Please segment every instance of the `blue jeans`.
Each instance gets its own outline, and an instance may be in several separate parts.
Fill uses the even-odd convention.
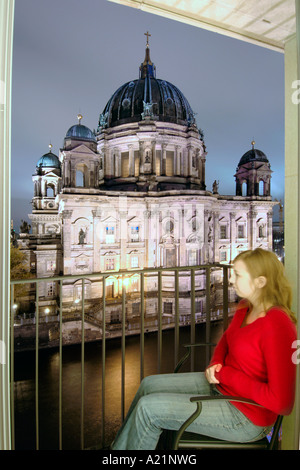
[[[203,372],[191,373],[162,374],[147,377],[142,381],[122,426],[119,431],[112,445],[112,450],[154,450],[157,445],[162,429],[178,430],[182,424],[196,409],[196,404],[189,401],[191,396],[211,394],[211,388]],[[222,439],[241,442],[253,441],[264,437],[269,431],[271,427],[265,428],[254,425],[245,415],[229,402],[213,400],[203,402],[202,410],[198,418],[189,426],[188,431]]]

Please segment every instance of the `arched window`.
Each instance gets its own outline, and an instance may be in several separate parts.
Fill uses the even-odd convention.
[[[87,165],[83,163],[80,163],[76,165],[76,179],[75,183],[76,187],[89,187],[89,170]]]
[[[258,195],[260,196],[263,196],[264,194],[264,182],[265,181],[261,180],[259,182],[259,191]]]
[[[76,187],[84,187],[84,175],[82,171],[80,170],[76,170]]]
[[[247,196],[247,183],[244,181],[242,184],[242,196]]]
[[[47,190],[47,197],[55,197],[55,189],[53,185],[47,185],[46,192]]]

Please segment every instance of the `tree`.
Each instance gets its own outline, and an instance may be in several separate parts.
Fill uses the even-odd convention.
[[[17,247],[16,247],[11,244],[10,249],[10,270],[11,280],[28,279],[32,277],[27,264],[27,258],[25,254]],[[26,284],[16,284],[14,287],[15,298],[24,295],[28,290]]]

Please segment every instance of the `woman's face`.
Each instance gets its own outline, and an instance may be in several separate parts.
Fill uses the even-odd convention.
[[[250,301],[254,300],[257,290],[255,284],[250,275],[248,271],[244,262],[239,260],[234,263],[233,268],[233,272],[230,278],[230,282],[234,287],[236,292],[239,297],[244,298]]]

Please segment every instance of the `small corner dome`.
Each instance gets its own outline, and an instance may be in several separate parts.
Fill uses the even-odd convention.
[[[94,133],[87,127],[81,124],[82,115],[78,113],[77,119],[78,117],[79,123],[70,127],[66,134],[65,139],[71,138],[72,139],[79,140],[96,142],[96,137]]]
[[[60,169],[60,162],[57,156],[53,153],[51,151],[47,153],[42,156],[37,163],[37,167],[48,168],[56,168]]]
[[[243,155],[240,160],[239,165],[240,166],[246,164],[250,162],[258,161],[259,162],[264,162],[269,163],[269,161],[265,153],[258,149],[254,148],[254,146],[255,142],[252,142],[252,148]]]

